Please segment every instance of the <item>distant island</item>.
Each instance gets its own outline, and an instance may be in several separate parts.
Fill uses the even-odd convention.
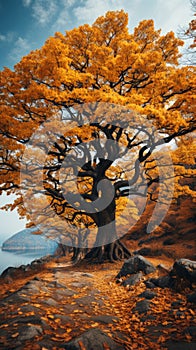
[[[27,228],[15,234],[5,241],[2,245],[2,250],[4,251],[17,252],[27,250],[46,250],[49,252],[54,253],[58,246],[58,243],[50,239],[48,239],[43,235],[34,233],[39,232],[39,230],[36,226],[31,228]]]

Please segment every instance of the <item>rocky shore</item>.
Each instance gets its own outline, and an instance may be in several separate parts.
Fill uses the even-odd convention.
[[[136,255],[123,263],[92,265],[82,264],[73,266],[63,258],[59,259],[50,257],[40,259],[28,265],[16,269],[10,268],[4,271],[0,278],[1,292],[0,349],[31,350],[53,350],[57,349],[78,350],[113,350],[148,349],[191,350],[196,348],[196,335],[195,312],[196,295],[194,288],[196,281],[196,262],[186,259],[179,259],[170,267],[162,264],[156,265],[154,259],[147,259],[140,255]]]

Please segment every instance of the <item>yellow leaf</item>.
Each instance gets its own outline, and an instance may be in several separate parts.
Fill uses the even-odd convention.
[[[16,333],[11,335],[12,338],[14,338],[18,337],[19,333],[18,332]]]
[[[96,322],[92,324],[91,323],[91,327],[96,327],[100,325],[98,324],[100,323]]]
[[[48,316],[49,319],[54,319],[54,316],[50,314]]]

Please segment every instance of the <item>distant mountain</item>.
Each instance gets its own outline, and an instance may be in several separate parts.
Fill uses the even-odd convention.
[[[53,253],[57,248],[58,244],[55,242],[51,240],[40,234],[35,234],[35,232],[39,232],[38,228],[34,227],[32,228],[28,228],[18,232],[5,241],[2,245],[2,250],[6,251],[10,251],[15,252],[13,251],[34,250],[46,250],[49,252]]]

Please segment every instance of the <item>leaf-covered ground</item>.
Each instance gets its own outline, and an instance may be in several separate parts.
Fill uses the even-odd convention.
[[[23,349],[27,350],[66,349],[66,343],[89,329],[100,329],[126,350],[137,349],[179,349],[193,349],[196,344],[194,334],[196,329],[194,304],[187,301],[187,295],[192,291],[185,289],[180,292],[165,288],[153,288],[147,298],[139,295],[147,289],[144,280],[150,277],[156,277],[160,274],[158,270],[154,273],[145,277],[135,286],[126,288],[116,283],[116,276],[123,263],[113,264],[89,265],[72,266],[62,258],[54,260],[42,267],[42,271],[31,273],[11,279],[1,280],[1,304],[0,349]],[[159,260],[149,259],[156,265],[161,262]],[[81,341],[80,345],[81,350],[85,349]],[[165,262],[168,268],[172,262]],[[105,343],[105,349],[109,349]]]

